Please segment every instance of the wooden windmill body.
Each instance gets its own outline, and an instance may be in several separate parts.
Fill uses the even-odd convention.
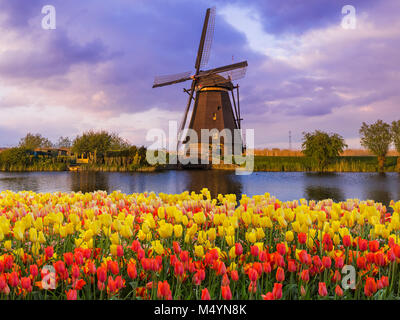
[[[229,150],[233,153],[242,153],[243,149],[243,142],[241,136],[236,133],[241,129],[240,105],[239,100],[239,85],[234,86],[232,81],[244,77],[247,66],[247,60],[237,63],[203,71],[201,69],[205,67],[208,62],[214,29],[215,15],[215,7],[207,9],[195,65],[196,70],[194,74],[188,72],[167,76],[156,77],[154,83],[153,88],[183,82],[188,80],[192,80],[190,89],[183,90],[190,95],[179,130],[178,143],[177,149],[181,143],[192,149],[194,148],[193,143],[188,136],[182,138],[192,100],[194,100],[194,105],[190,121],[187,128],[193,130],[197,133],[198,141],[196,142],[198,153],[198,157],[201,158],[200,151],[207,149],[211,151],[212,143],[212,137],[207,141],[200,141],[202,134],[202,129],[206,129],[221,132],[224,130],[230,132],[232,139],[229,146]],[[219,147],[222,155],[227,146],[224,137],[220,137]],[[232,107],[231,98],[233,103]]]

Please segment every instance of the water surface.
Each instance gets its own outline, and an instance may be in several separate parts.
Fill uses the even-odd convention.
[[[122,173],[114,172],[30,172],[16,173],[0,172],[0,190],[10,190],[14,191],[31,190],[36,192],[75,191],[89,192],[99,190],[110,192],[114,190],[120,190],[125,193],[131,193],[149,191],[169,193],[180,193],[186,190],[198,192],[204,187],[208,188],[214,197],[220,194],[234,193],[240,198],[243,193],[250,196],[267,192],[281,200],[285,201],[303,198],[317,200],[330,198],[336,201],[343,201],[350,198],[371,199],[388,205],[391,200],[400,200],[400,175],[396,173],[329,173],[325,174],[296,172],[256,172],[246,176],[235,175],[234,171],[214,170],[197,170],[171,171]]]

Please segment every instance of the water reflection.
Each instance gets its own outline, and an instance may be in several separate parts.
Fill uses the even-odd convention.
[[[71,172],[70,179],[71,190],[75,192],[82,191],[83,193],[95,191],[100,190],[110,191],[109,184],[109,178],[107,173],[101,172]]]
[[[305,189],[305,198],[311,200],[316,200],[331,199],[335,201],[344,201],[345,197],[342,191],[338,188],[333,187],[315,186],[306,186]]]
[[[107,172],[43,172],[21,173],[8,173],[0,172],[0,190],[10,190],[14,191],[31,190],[38,192],[49,192],[60,191],[65,192],[76,191],[89,192],[99,190],[111,191],[120,190],[125,193],[131,193],[149,191],[169,193],[180,193],[187,190],[198,192],[205,187],[209,189],[214,198],[219,194],[236,194],[239,200],[242,194],[250,196],[268,192],[280,200],[285,201],[303,198],[318,200],[330,198],[336,201],[342,201],[350,198],[371,199],[388,205],[391,199],[396,201],[400,199],[400,175],[396,173],[379,174],[375,173],[334,173],[322,174],[295,172],[257,172],[247,176],[237,176],[233,171],[215,170],[191,170],[185,171],[141,172],[129,173]]]
[[[192,191],[199,192],[202,188],[207,187],[211,193],[212,197],[217,197],[218,194],[235,194],[239,200],[242,193],[243,186],[238,176],[233,173],[229,171],[221,170],[192,170],[187,172],[187,181],[186,190]]]
[[[385,204],[389,204],[390,200],[395,199],[396,195],[396,186],[395,179],[389,179],[387,173],[375,173],[375,174],[368,176],[363,186],[366,199],[367,198],[372,198],[379,202]],[[398,186],[397,184],[397,189],[399,189]],[[396,198],[399,199],[399,197]]]

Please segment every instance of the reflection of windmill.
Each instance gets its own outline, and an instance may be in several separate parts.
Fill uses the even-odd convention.
[[[190,95],[179,130],[179,134],[181,135],[185,126],[192,100],[194,100],[194,106],[188,128],[195,130],[199,138],[201,137],[201,129],[216,129],[220,131],[224,129],[230,130],[234,138],[234,129],[241,129],[240,105],[239,100],[239,85],[233,86],[232,81],[244,77],[248,61],[244,61],[225,66],[207,70],[202,70],[208,63],[214,30],[215,18],[215,7],[207,9],[196,60],[194,75],[191,71],[172,75],[156,77],[154,83],[153,88],[183,82],[188,80],[192,80],[190,89],[183,90]],[[240,143],[240,151],[242,151],[242,142],[234,141],[234,144]],[[233,110],[229,94],[230,92],[233,102],[234,108]],[[235,100],[234,89],[236,89],[236,98]],[[181,141],[178,137],[178,146]],[[187,142],[186,138],[183,143]]]

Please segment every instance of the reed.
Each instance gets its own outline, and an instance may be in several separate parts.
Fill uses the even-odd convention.
[[[299,157],[295,156],[255,156],[254,170],[257,171],[318,171],[317,164],[311,159],[303,156]],[[340,156],[324,169],[327,172],[378,172],[378,164],[377,157],[371,156]],[[386,172],[395,172],[399,170],[396,166],[398,156],[391,156],[386,158],[384,170]]]

